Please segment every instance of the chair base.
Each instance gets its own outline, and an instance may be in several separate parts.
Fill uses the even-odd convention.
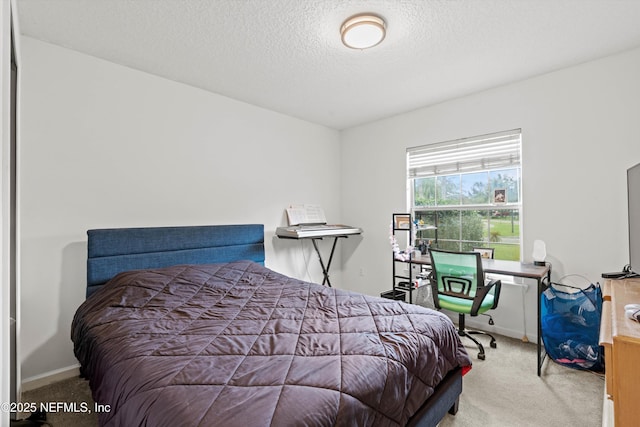
[[[497,348],[497,343],[493,335],[487,332],[481,331],[467,330],[465,327],[465,315],[460,313],[459,316],[459,322],[458,335],[462,337],[467,337],[471,340],[478,346],[479,352],[477,356],[479,360],[485,360],[485,353],[484,346],[476,339],[471,335],[485,335],[491,338],[490,345],[491,348]]]
[[[487,313],[484,313],[481,315],[489,317],[488,323],[490,324],[488,325],[493,325],[495,324],[493,319],[491,315]]]

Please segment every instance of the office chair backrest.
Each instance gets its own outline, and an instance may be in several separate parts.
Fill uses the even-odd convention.
[[[437,291],[442,294],[463,298],[473,299],[476,293],[477,286],[484,286],[484,275],[482,267],[481,254],[477,252],[457,252],[431,249],[429,250],[432,262],[433,275],[436,281],[437,287]]]

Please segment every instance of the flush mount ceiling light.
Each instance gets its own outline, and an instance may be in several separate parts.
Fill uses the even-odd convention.
[[[341,31],[342,41],[345,46],[355,49],[366,49],[377,45],[385,38],[385,23],[383,19],[377,16],[370,14],[361,14],[350,17],[342,24]]]

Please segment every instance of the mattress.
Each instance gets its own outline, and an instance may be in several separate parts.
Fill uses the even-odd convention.
[[[222,264],[184,265],[120,273],[83,303],[74,315],[71,336],[82,373],[89,379],[95,402],[110,409],[98,415],[103,426],[165,425],[276,426],[296,425],[393,426],[404,425],[421,406],[448,372],[458,367],[469,367],[471,362],[450,319],[439,312],[411,304],[325,287],[288,277],[249,260]]]

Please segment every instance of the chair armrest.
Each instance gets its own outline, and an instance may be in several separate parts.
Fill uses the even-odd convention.
[[[437,282],[434,275],[432,270],[428,275],[429,285],[432,289],[432,294],[434,305],[437,310],[441,309],[439,302],[438,295],[438,287]]]
[[[483,286],[477,286],[476,293],[470,315],[473,316],[477,316],[482,302],[488,293],[492,290],[494,290],[494,301],[491,309],[495,309],[498,305],[498,301],[501,288],[501,280],[493,280]]]
[[[493,309],[497,308],[498,304],[499,297],[501,292],[501,280],[497,279],[495,280],[491,280],[487,286],[490,286],[495,287],[494,296],[494,303],[492,307],[492,309]]]

